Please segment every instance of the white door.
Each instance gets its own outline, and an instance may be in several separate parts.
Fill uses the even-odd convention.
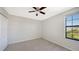
[[[3,16],[0,14],[0,49],[1,51],[5,49],[7,46],[7,18]]]

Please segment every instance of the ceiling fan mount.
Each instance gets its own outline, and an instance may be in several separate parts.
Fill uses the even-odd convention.
[[[45,12],[41,11],[46,8],[48,7],[31,7],[35,10],[31,11],[29,11],[29,13],[36,12],[36,16],[38,16],[38,15],[37,11],[38,12],[42,14],[45,15]]]

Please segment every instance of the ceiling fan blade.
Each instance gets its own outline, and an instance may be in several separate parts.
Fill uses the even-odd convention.
[[[42,7],[38,10],[42,10],[46,8],[48,7]]]
[[[36,16],[38,16],[38,13],[36,13]]]
[[[28,11],[31,12],[36,12],[34,11]]]
[[[45,15],[45,13],[41,11],[40,12],[40,13]]]
[[[36,7],[32,7],[36,10],[38,9]]]

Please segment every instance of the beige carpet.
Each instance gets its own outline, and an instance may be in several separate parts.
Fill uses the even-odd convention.
[[[69,51],[69,50],[58,45],[50,42],[46,40],[42,39],[34,39],[36,40],[31,40],[27,41],[14,44],[9,45],[5,50],[6,51]]]

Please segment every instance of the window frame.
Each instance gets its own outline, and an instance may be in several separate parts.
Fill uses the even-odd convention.
[[[73,35],[72,33],[72,37],[71,35],[72,38],[71,38],[67,37],[67,29],[68,27],[72,27],[73,28],[71,28],[73,34],[73,31],[74,26],[75,27],[79,27],[75,25],[73,25],[73,15],[71,21],[72,22],[71,26],[68,26],[67,23],[68,19],[67,21],[67,17],[65,17],[65,38],[73,40],[79,41],[78,39],[73,38]],[[78,19],[79,19],[79,18],[78,17]]]

